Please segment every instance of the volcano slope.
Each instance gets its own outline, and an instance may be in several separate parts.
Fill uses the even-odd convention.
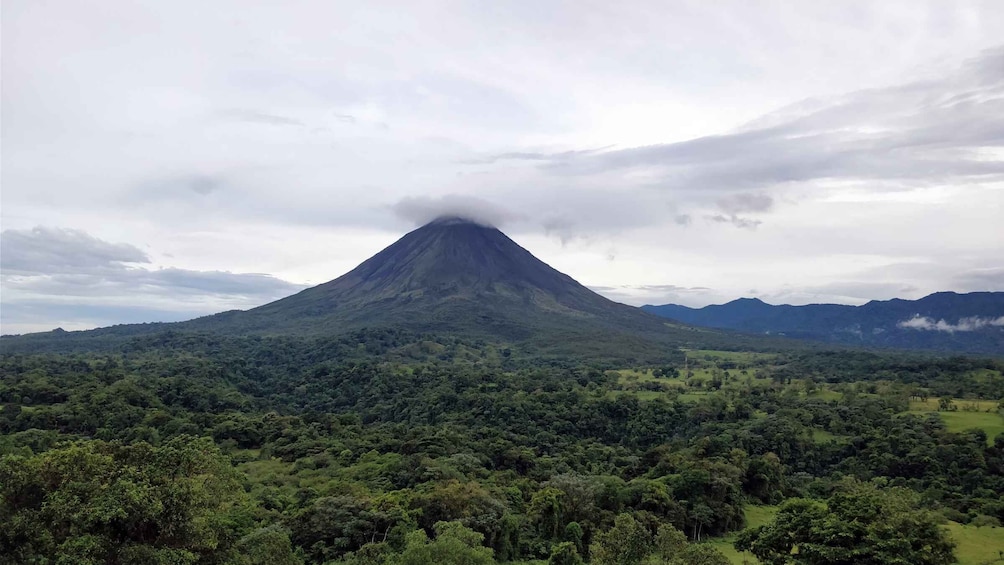
[[[414,230],[341,277],[271,303],[245,311],[230,311],[180,323],[127,325],[82,332],[62,332],[5,338],[3,350],[31,349],[58,340],[74,349],[88,349],[88,344],[165,331],[234,335],[329,337],[363,329],[396,328],[420,334],[449,335],[517,346],[526,352],[582,355],[586,357],[656,358],[669,356],[680,348],[791,348],[790,342],[685,326],[604,298],[535,257],[496,228],[459,217],[443,217]]]

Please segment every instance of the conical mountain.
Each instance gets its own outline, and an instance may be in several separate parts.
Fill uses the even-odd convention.
[[[602,297],[538,259],[494,227],[458,217],[444,217],[416,229],[339,278],[254,309],[227,312],[178,323],[121,325],[80,332],[51,332],[3,338],[4,351],[79,351],[114,348],[135,337],[166,333],[210,333],[222,336],[263,336],[325,338],[364,329],[394,328],[420,334],[427,333],[516,347],[525,353],[580,359],[585,358],[631,361],[666,359],[680,348],[775,347],[774,340],[687,326]]]
[[[496,228],[458,217],[443,217],[414,230],[341,277],[249,311],[224,313],[186,323],[206,329],[231,328],[253,333],[280,334],[336,333],[366,327],[394,326],[419,331],[523,339],[550,332],[575,333],[606,331],[637,333],[661,332],[667,328],[665,321],[634,308],[609,301],[533,256]]]

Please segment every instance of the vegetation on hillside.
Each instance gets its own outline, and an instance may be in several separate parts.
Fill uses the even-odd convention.
[[[114,353],[6,354],[0,361],[0,563],[340,563],[344,564],[485,563],[536,560],[554,563],[729,563],[716,540],[734,539],[744,558],[773,563],[880,563],[894,552],[910,563],[947,563],[966,550],[960,528],[995,528],[1004,520],[1004,436],[990,437],[984,430],[949,428],[942,416],[972,408],[997,419],[1004,386],[1000,360],[944,359],[862,353],[676,351],[657,364],[628,366],[525,355],[490,343],[391,331],[366,331],[326,341],[151,334]],[[776,518],[764,517],[747,530],[750,505],[781,505]],[[911,525],[910,539],[888,524]],[[840,530],[849,519],[860,530]]]

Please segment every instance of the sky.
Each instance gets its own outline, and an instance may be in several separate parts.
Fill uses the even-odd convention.
[[[537,257],[611,299],[635,305],[672,303],[699,306],[750,296],[776,303],[863,303],[873,299],[918,298],[939,290],[1004,292],[1004,2],[588,1],[449,2],[4,0],[0,20],[0,321],[3,333],[83,329],[121,323],[181,320],[225,310],[253,307],[340,276],[411,229],[441,214],[462,214],[496,225]]]

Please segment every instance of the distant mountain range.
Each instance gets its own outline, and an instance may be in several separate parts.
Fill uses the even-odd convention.
[[[771,305],[755,298],[743,298],[725,304],[694,308],[672,304],[642,306],[645,311],[687,324],[759,334],[764,334],[860,346],[950,351],[1004,355],[1004,292],[978,292],[965,294],[939,292],[917,300],[872,301],[860,306],[817,304],[801,306]]]

